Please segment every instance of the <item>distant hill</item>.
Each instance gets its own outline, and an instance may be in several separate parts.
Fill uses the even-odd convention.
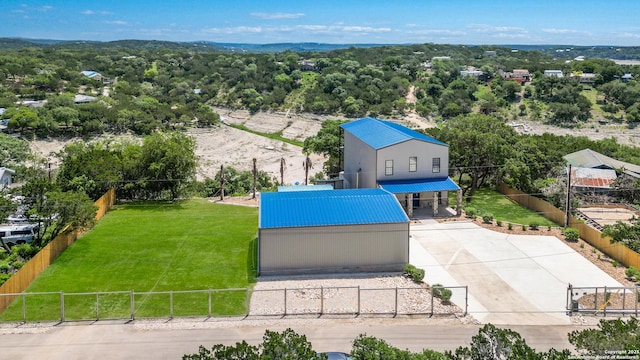
[[[285,51],[304,52],[325,52],[353,47],[358,48],[369,48],[383,46],[409,46],[413,44],[333,44],[308,42],[296,43],[251,44],[247,43],[220,43],[207,41],[177,42],[153,40],[122,40],[105,42],[81,40],[70,41],[66,40],[40,39],[6,38],[0,38],[0,50],[31,48],[48,48],[89,49],[104,49],[123,48],[153,50],[164,49],[178,49],[182,50],[211,51],[245,52],[254,53],[276,53]],[[592,46],[580,46],[551,44],[547,45],[519,45],[501,45],[500,47],[526,51],[536,51],[562,59],[572,59],[581,55],[587,58],[595,58],[625,60],[640,60],[640,47]]]
[[[618,60],[640,60],[640,47],[594,46],[555,45],[508,45],[513,49],[534,51],[538,51],[562,59],[573,59],[579,56],[583,56],[587,58],[615,59]]]

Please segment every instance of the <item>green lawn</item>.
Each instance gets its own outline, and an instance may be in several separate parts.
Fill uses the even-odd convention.
[[[559,226],[538,213],[527,209],[512,201],[498,192],[487,189],[479,189],[475,194],[471,202],[465,202],[463,207],[472,207],[480,211],[481,213],[493,215],[494,219],[510,223],[528,225],[535,222],[541,226]]]
[[[254,249],[257,232],[257,208],[214,204],[202,199],[169,203],[137,203],[116,206],[87,234],[78,240],[41,274],[27,290],[28,293],[54,292],[64,291],[64,293],[133,291],[146,292],[240,288],[251,287],[254,282]],[[60,318],[60,296],[37,296],[27,295],[28,320]],[[168,316],[169,294],[135,295],[135,309],[137,317]],[[213,314],[245,314],[246,296],[244,291],[212,293]],[[174,293],[174,315],[207,314],[209,293],[204,292],[192,294]],[[65,299],[65,316],[73,318],[91,318],[95,312],[96,296],[67,295]],[[122,317],[130,313],[130,292],[99,297],[99,311],[104,316]],[[17,320],[22,318],[21,300],[16,302],[0,316],[0,320]]]

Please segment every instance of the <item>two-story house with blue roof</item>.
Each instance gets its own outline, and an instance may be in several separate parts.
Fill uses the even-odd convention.
[[[429,136],[410,129],[396,123],[372,118],[364,118],[341,125],[344,132],[344,188],[349,189],[379,187],[394,194],[405,208],[408,215],[412,216],[414,208],[432,208],[434,216],[438,214],[440,206],[448,206],[448,191],[458,191],[456,211],[461,214],[461,190],[449,177],[449,146]]]

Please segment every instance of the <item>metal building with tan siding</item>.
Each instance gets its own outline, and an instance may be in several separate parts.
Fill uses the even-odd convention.
[[[259,215],[258,272],[260,276],[271,275],[337,273],[352,272],[385,272],[402,271],[409,258],[409,219],[394,195],[382,189],[376,188],[363,189],[261,193]]]

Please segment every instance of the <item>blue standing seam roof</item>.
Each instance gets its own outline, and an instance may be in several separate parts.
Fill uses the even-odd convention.
[[[286,186],[278,186],[277,189],[278,192],[282,192],[303,191],[313,191],[332,190],[334,189],[332,185],[328,184],[323,184],[325,185],[308,185]]]
[[[460,190],[460,188],[451,178],[447,177],[448,178],[426,179],[403,180],[379,181],[379,185],[384,189],[394,194],[427,192],[442,191],[453,191]]]
[[[431,137],[392,122],[368,117],[340,125],[341,127],[370,146],[375,149],[379,149],[410,140],[419,140],[439,145],[448,146],[448,145]]]
[[[371,189],[358,189],[288,192],[273,192],[261,194],[259,211],[259,229],[344,225],[356,225],[394,223],[408,223],[409,219],[394,195],[382,189],[373,188]]]

